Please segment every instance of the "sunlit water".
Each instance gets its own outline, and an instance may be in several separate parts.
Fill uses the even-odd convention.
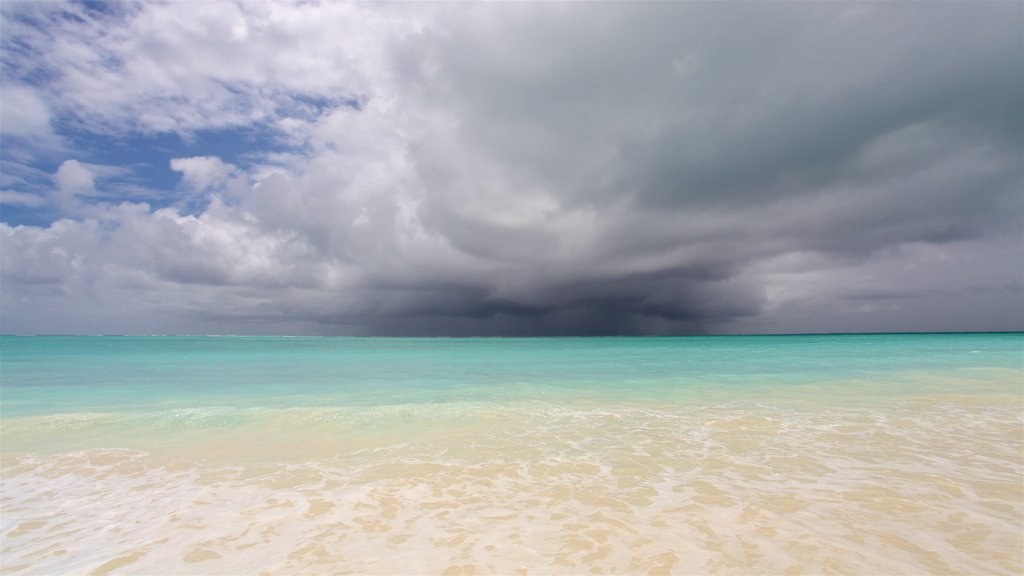
[[[2,457],[0,570],[5,573],[260,574],[304,573],[460,574],[671,573],[1021,573],[1024,523],[1024,334],[939,334],[685,338],[467,339],[0,337],[0,416]]]

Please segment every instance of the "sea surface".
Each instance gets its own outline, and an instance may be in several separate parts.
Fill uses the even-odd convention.
[[[0,347],[0,572],[7,574],[725,574],[748,573],[1022,574],[1024,568],[1024,333],[702,337],[474,339],[220,337],[1,337]]]

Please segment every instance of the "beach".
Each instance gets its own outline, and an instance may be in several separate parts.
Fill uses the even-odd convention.
[[[891,573],[1019,574],[1022,570],[1024,450],[1024,334],[1000,333],[634,338],[551,338],[3,337],[0,341],[3,574],[276,574]]]

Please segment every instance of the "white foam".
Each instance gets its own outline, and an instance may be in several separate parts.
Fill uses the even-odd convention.
[[[235,437],[219,427],[202,428],[184,439],[153,438],[145,451],[91,450],[52,455],[4,455],[2,484],[5,570],[81,574],[125,561],[119,572],[203,574],[360,572],[365,573],[439,573],[452,566],[472,566],[477,573],[611,571],[638,574],[661,568],[681,573],[884,572],[1012,573],[1022,567],[1018,533],[1024,514],[1019,496],[1024,424],[1019,406],[936,405],[880,406],[826,410],[767,405],[556,408],[532,404],[493,408],[474,414],[471,405],[382,407],[366,411],[326,408],[254,411]],[[216,409],[177,413],[178,422],[220,413]]]

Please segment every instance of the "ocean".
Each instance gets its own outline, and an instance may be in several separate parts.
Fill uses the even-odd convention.
[[[0,572],[7,574],[536,574],[935,573],[1022,574],[1024,566],[1024,334],[1018,333],[600,338],[0,337]]]

